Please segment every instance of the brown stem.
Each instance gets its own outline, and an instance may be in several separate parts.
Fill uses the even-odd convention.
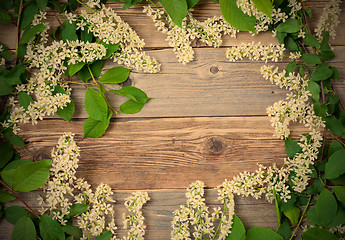
[[[302,222],[302,221],[307,209],[308,209],[311,199],[311,196],[310,196],[307,204],[303,212],[297,225],[289,240],[292,240],[298,229]]]
[[[8,189],[12,194],[16,196],[16,198],[20,200],[29,210],[35,217],[40,218],[28,204],[14,191],[1,180],[0,179],[0,183]]]
[[[64,29],[64,28],[59,18],[54,10],[52,8],[52,11],[57,20],[58,21],[61,28]]]
[[[20,34],[21,32],[19,28],[20,28],[20,23],[21,17],[23,6],[23,0],[21,0],[20,3],[19,11],[18,13],[17,28],[17,34],[16,49],[16,56],[17,54],[19,44]],[[18,64],[18,58],[17,56],[16,64]]]

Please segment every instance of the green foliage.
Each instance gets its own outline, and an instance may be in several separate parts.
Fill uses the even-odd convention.
[[[111,115],[112,117],[112,113],[113,112],[109,111],[108,118],[106,122],[98,120],[96,120],[91,117],[85,120],[83,127],[84,138],[88,138],[86,137],[93,138],[98,138],[104,135],[104,134],[110,123]]]
[[[88,209],[89,205],[87,204],[76,203],[71,206],[69,210],[69,214],[70,216],[75,215],[79,215],[86,211]]]
[[[310,46],[313,47],[319,48],[320,45],[319,42],[316,37],[307,32],[306,34],[305,32],[305,39],[304,37],[303,41],[305,44]]]
[[[285,142],[285,151],[288,157],[293,158],[297,153],[301,153],[302,151],[301,147],[299,146],[297,141],[296,141],[292,139],[288,138],[284,140]]]
[[[330,232],[322,228],[317,227],[313,227],[311,228],[310,228],[302,234],[302,236],[303,240],[336,240],[339,239]]]
[[[329,78],[333,75],[333,71],[332,70],[327,63],[323,63],[319,65],[318,65],[315,70],[311,77],[311,80],[318,81],[325,80]]]
[[[344,204],[345,206],[345,186],[333,186],[332,188],[338,200]]]
[[[5,142],[0,145],[0,150],[1,156],[0,165],[0,169],[4,167],[11,159],[14,153],[14,150],[12,146],[9,142]]]
[[[9,202],[15,199],[17,198],[12,194],[6,191],[2,190],[0,190],[0,202]]]
[[[260,11],[267,15],[267,16],[271,18],[272,13],[273,9],[272,1],[270,0],[253,0],[253,4],[254,3],[256,8]]]
[[[6,24],[11,23],[11,17],[8,12],[3,9],[0,9],[0,23],[2,24]]]
[[[75,105],[72,99],[70,99],[71,101],[72,102],[68,103],[66,107],[62,108],[58,108],[57,112],[55,113],[63,119],[70,122],[74,114],[75,110]],[[54,95],[58,93],[64,94],[68,94],[66,92],[61,86],[57,85],[55,88],[53,93]]]
[[[326,165],[325,172],[325,178],[330,179],[334,179],[345,173],[345,150],[344,148],[342,149],[337,151],[332,154],[329,159]]]
[[[102,95],[95,90],[91,88],[87,88],[85,95],[85,109],[89,116],[94,119],[100,121],[101,121],[106,123],[108,119],[108,107],[106,102]]]
[[[299,220],[300,213],[300,209],[298,207],[294,207],[288,210],[284,211],[283,210],[284,215],[289,219],[292,225],[292,226],[296,226]]]
[[[287,19],[286,21],[279,24],[275,29],[278,32],[289,33],[293,33],[297,32],[301,29],[302,25],[300,21],[297,19]]]
[[[314,54],[308,53],[304,53],[302,56],[302,61],[303,61],[308,65],[312,65],[321,64],[321,60],[320,57]]]
[[[21,165],[17,167],[13,175],[13,189],[17,191],[26,192],[38,189],[40,187],[45,183],[49,175],[50,166],[51,160],[49,159],[42,159],[42,160]]]
[[[237,7],[236,0],[221,0],[219,1],[222,14],[227,22],[232,26],[236,28],[237,29],[244,31],[249,31],[256,32],[254,27],[256,22],[256,18],[252,16],[250,16],[242,12],[242,10]]]
[[[127,80],[128,77],[131,70],[132,69],[130,69],[123,67],[113,67],[105,72],[99,79],[98,81],[101,83],[121,83]]]
[[[319,101],[320,95],[321,90],[319,84],[317,82],[310,80],[308,83],[307,90],[313,95],[311,96],[314,101],[317,102]]]
[[[6,221],[14,225],[16,224],[19,219],[23,217],[28,215],[28,211],[24,208],[20,206],[10,206],[5,209],[5,217]]]
[[[82,230],[79,228],[75,226],[69,225],[64,225],[63,227],[62,225],[62,230],[66,233],[72,236],[73,237],[77,238],[79,238],[77,239],[82,238]]]
[[[245,228],[240,218],[235,215],[233,217],[233,224],[231,229],[231,233],[226,237],[226,240],[241,240],[245,238],[245,232],[246,234]]]
[[[40,228],[40,234],[43,240],[63,240],[65,239],[65,235],[61,225],[60,224],[57,220],[52,219],[52,217],[47,215],[44,215],[40,217],[39,230]]]
[[[39,25],[31,26],[25,30],[20,40],[20,43],[26,43],[33,39],[36,35],[36,34],[41,32],[45,30],[47,27],[43,24],[37,24]]]
[[[26,216],[24,216],[19,219],[18,220],[15,225],[12,232],[12,240],[36,240],[36,231],[35,226],[33,222],[30,217]]]
[[[95,240],[110,240],[112,236],[111,232],[109,231],[103,231],[102,233],[95,238]]]
[[[284,239],[288,239],[290,238],[292,234],[291,227],[287,219],[285,219],[282,223],[280,227],[278,228],[277,233],[281,235]]]
[[[328,129],[334,133],[340,135],[344,135],[345,133],[345,129],[341,121],[332,115],[323,118]]]
[[[182,27],[182,22],[185,17],[187,14],[187,8],[188,8],[186,0],[160,0],[161,3],[165,10],[172,20],[177,26]]]
[[[133,114],[138,112],[143,108],[144,104],[137,102],[133,100],[129,100],[127,101],[121,105],[119,109],[122,113],[127,114]]]
[[[188,8],[189,9],[195,6],[199,1],[200,0],[187,0],[187,4]]]
[[[126,86],[118,90],[110,90],[110,92],[113,92],[124,96],[138,103],[145,104],[150,98],[147,97],[146,93],[139,89],[135,87],[131,86]]]
[[[33,103],[33,99],[25,92],[19,92],[18,96],[18,100],[20,105],[21,106],[25,109],[27,110],[27,109],[31,102],[32,103]]]
[[[36,3],[36,2],[33,1],[24,7],[22,12],[20,26],[20,30],[23,30],[30,25],[34,17],[39,11],[39,9]]]
[[[75,74],[83,68],[85,64],[84,62],[78,62],[80,63],[72,64],[68,65],[67,68],[69,76],[73,76]]]
[[[246,240],[282,240],[283,238],[282,236],[275,232],[269,229],[260,227],[253,227],[255,228],[251,228],[247,231],[247,235]]]
[[[289,73],[293,73],[295,70],[297,65],[296,60],[295,60],[291,62],[287,65],[286,70],[286,75],[284,76],[288,77],[289,75]]]
[[[107,50],[106,54],[103,58],[103,59],[107,59],[114,53],[118,50],[119,46],[119,44],[107,44],[103,42],[100,43],[105,46]]]
[[[76,33],[76,22],[69,23],[69,21],[67,20],[62,24],[63,28],[61,36],[62,40],[65,41],[69,40],[70,41],[74,41],[78,40],[78,35]]]

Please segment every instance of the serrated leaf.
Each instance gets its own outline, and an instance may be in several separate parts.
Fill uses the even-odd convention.
[[[12,194],[9,192],[2,190],[0,190],[0,202],[4,203],[5,202],[9,202],[14,200],[15,199],[17,198]]]
[[[325,178],[329,179],[333,179],[337,178],[341,175],[345,173],[345,149],[341,149],[332,154],[329,159],[326,165],[325,172]]]
[[[221,11],[225,19],[230,25],[239,30],[244,31],[251,31],[255,33],[256,32],[255,28],[256,18],[252,16],[246,15],[248,14],[243,13],[243,11],[237,7],[236,0],[219,0]]]
[[[300,209],[298,207],[294,207],[288,210],[283,212],[285,216],[289,219],[292,224],[292,226],[296,226],[299,220],[300,213]]]
[[[316,37],[307,32],[305,34],[305,38],[303,40],[304,43],[312,47],[314,47],[318,48],[320,46],[319,42]]]
[[[78,62],[80,63],[72,64],[68,65],[67,67],[69,76],[73,76],[75,74],[80,70],[82,69],[85,64],[84,62]]]
[[[96,236],[95,240],[110,240],[112,236],[112,233],[109,231],[103,231],[100,235]]]
[[[36,231],[35,226],[33,222],[30,217],[26,216],[23,216],[17,221],[13,229],[11,239],[14,240],[36,240]]]
[[[122,113],[127,114],[133,114],[138,112],[143,108],[144,104],[140,103],[137,102],[132,100],[128,100],[128,101],[122,104],[119,109]]]
[[[19,102],[20,106],[22,106],[26,111],[28,107],[31,103],[33,103],[34,102],[32,98],[25,92],[19,92],[18,96],[19,98]]]
[[[5,142],[0,145],[0,152],[1,156],[0,165],[0,169],[4,167],[11,159],[14,153],[14,150],[12,146],[9,142]]]
[[[40,187],[44,184],[49,176],[50,165],[51,161],[50,159],[41,159],[43,160],[22,165],[17,168],[16,169],[13,176],[13,185],[14,185],[13,189],[16,191],[26,192],[38,189]]]
[[[257,9],[265,14],[270,18],[272,18],[272,14],[273,8],[272,1],[270,0],[252,0],[252,1],[255,5],[255,6]]]
[[[20,30],[23,30],[30,25],[35,15],[38,14],[39,10],[38,6],[37,6],[36,2],[30,2],[27,6],[23,8],[21,18],[20,26]]]
[[[14,225],[15,224],[16,224],[18,220],[24,216],[26,216],[28,215],[28,211],[24,208],[20,206],[9,206],[11,207],[7,207],[4,212],[5,212],[5,217],[6,221]]]
[[[279,32],[292,33],[298,32],[301,28],[302,26],[301,22],[297,19],[288,19],[284,22],[279,24],[275,29],[275,30]]]
[[[330,232],[324,229],[316,227],[312,227],[307,230],[308,231],[303,232],[302,236],[303,240],[337,240],[338,238]]]
[[[106,102],[102,95],[95,90],[91,88],[87,88],[85,95],[85,109],[89,116],[94,119],[106,123],[108,118],[108,107]]]
[[[315,70],[311,77],[312,80],[317,81],[325,80],[329,78],[333,75],[333,71],[330,69],[328,64],[327,63],[323,63],[319,65],[318,65]]]
[[[147,97],[146,93],[139,89],[135,87],[131,86],[126,86],[118,90],[110,90],[110,92],[113,92],[124,96],[136,102],[143,104],[147,102],[150,98]]]
[[[75,215],[79,215],[83,213],[88,209],[89,205],[87,204],[76,203],[74,204],[70,207],[68,211],[69,211],[69,216]]]
[[[292,139],[288,138],[286,139],[285,140],[285,151],[287,155],[289,158],[293,158],[295,155],[296,154],[302,152],[302,150],[300,146],[299,146],[297,141],[296,141]]]
[[[25,30],[20,40],[20,43],[27,43],[35,37],[37,33],[39,33],[43,31],[48,27],[43,24],[40,24],[33,26]]]
[[[73,240],[73,236],[74,237],[79,239],[82,238],[82,230],[78,227],[70,225],[64,225],[63,227],[62,225],[62,230],[69,235],[71,235]]]
[[[47,215],[44,215],[40,217],[39,230],[40,228],[40,234],[43,240],[63,240],[65,239],[65,235],[60,224],[57,220],[52,219],[52,217]]]
[[[304,53],[302,56],[302,61],[303,61],[308,65],[313,65],[320,64],[321,62],[321,61],[320,57],[314,54],[308,53]]]
[[[247,231],[247,235],[246,240],[283,240],[283,237],[281,236],[277,233],[269,229],[260,227],[253,227],[255,228],[251,228]]]
[[[231,229],[231,233],[227,236],[225,240],[240,240],[244,238],[245,234],[246,233],[245,228],[240,218],[235,215],[233,217],[233,224]]]
[[[318,102],[320,97],[320,94],[321,90],[319,84],[318,84],[314,81],[310,80],[308,83],[307,89],[312,95],[312,99],[316,102]]]
[[[316,210],[317,215],[319,216],[319,220],[322,225],[320,226],[325,226],[331,222],[333,218],[336,214],[338,209],[337,203],[332,193],[328,190],[324,188],[320,194],[317,200],[315,208]]]
[[[182,27],[182,22],[185,17],[186,17],[187,13],[187,8],[188,8],[186,0],[160,0],[161,3],[165,10],[172,20],[177,26]]]
[[[127,80],[128,77],[131,70],[131,69],[126,68],[122,67],[118,66],[120,67],[114,67],[108,70],[100,77],[98,81],[102,83],[121,83]]]

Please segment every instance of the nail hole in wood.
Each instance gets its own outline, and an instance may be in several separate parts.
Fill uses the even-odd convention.
[[[216,74],[219,70],[217,67],[213,66],[210,68],[210,72],[214,74]]]

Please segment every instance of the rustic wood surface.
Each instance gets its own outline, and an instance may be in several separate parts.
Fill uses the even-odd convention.
[[[77,175],[84,177],[95,187],[101,182],[109,184],[115,191],[116,222],[119,227],[119,235],[124,234],[121,229],[124,198],[134,190],[148,190],[151,199],[143,209],[147,226],[146,238],[150,240],[169,239],[172,211],[178,209],[180,205],[185,203],[184,190],[194,180],[202,180],[207,184],[206,199],[211,208],[217,204],[215,187],[223,182],[225,178],[230,179],[242,171],[255,171],[258,162],[269,166],[274,163],[281,165],[284,155],[284,143],[273,136],[273,130],[264,110],[276,101],[285,98],[286,91],[272,85],[260,76],[260,67],[265,63],[244,61],[233,63],[227,61],[225,54],[226,48],[248,42],[276,43],[275,37],[266,33],[253,37],[246,33],[240,33],[237,38],[225,37],[222,47],[217,49],[206,47],[197,42],[195,50],[195,61],[186,65],[179,64],[164,35],[156,30],[150,18],[142,13],[142,5],[123,11],[121,3],[116,2],[109,4],[124,20],[128,22],[146,42],[145,51],[162,63],[162,71],[157,74],[144,74],[133,70],[126,84],[141,88],[152,98],[139,114],[129,115],[120,114],[114,117],[106,134],[100,139],[82,139],[82,126],[87,114],[83,111],[84,87],[72,84],[73,92],[72,97],[76,104],[76,114],[70,124],[54,116],[42,121],[37,126],[21,125],[21,135],[29,144],[20,150],[23,158],[38,160],[50,157],[50,152],[63,132],[70,131],[76,133],[76,139],[82,150]],[[263,226],[273,229],[277,227],[274,205],[262,200],[236,197],[236,212],[243,220],[247,228],[255,226]],[[331,41],[337,57],[331,63],[340,70],[341,80],[334,83],[337,91],[345,103],[345,34],[343,30],[345,25],[345,4],[342,4],[341,23],[337,29],[338,36]],[[202,0],[195,9],[194,16],[201,20],[220,14],[218,3]],[[16,30],[12,25],[0,25],[0,40],[13,49]],[[315,0],[304,3],[313,9],[313,18],[310,22],[311,28],[315,26],[323,8],[328,1]],[[0,224],[0,239],[9,239],[12,226],[3,220]],[[36,199],[38,191],[22,195],[34,209],[38,208]],[[306,130],[297,124],[293,126],[292,137],[296,138]],[[119,106],[125,99],[120,97],[109,96],[114,106]],[[48,19],[52,27],[58,24],[53,14],[49,14]],[[268,63],[284,68],[288,61],[277,63]],[[105,70],[115,65],[110,62],[105,66]]]

